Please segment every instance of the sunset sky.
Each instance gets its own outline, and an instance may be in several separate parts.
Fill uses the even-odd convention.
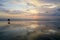
[[[60,36],[60,0],[0,0],[0,40],[11,40],[9,39],[14,40],[36,40],[34,39],[39,40],[41,39],[42,40],[44,39],[45,40],[45,38],[48,39],[53,40],[57,39],[55,40],[59,40]]]
[[[45,17],[48,16],[60,16],[60,0],[0,0],[0,18],[4,17],[5,18],[9,18],[7,17],[14,18],[12,17],[17,18],[44,18],[45,15]]]

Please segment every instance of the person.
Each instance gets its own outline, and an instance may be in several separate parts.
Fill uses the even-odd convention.
[[[8,19],[8,24],[10,24],[10,19]]]

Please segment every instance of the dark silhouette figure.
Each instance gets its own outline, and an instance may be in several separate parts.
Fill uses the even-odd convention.
[[[10,24],[10,19],[8,19],[8,24]]]

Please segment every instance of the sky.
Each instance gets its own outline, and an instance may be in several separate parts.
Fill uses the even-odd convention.
[[[10,17],[10,18],[14,17],[12,18],[44,18],[45,15],[45,17],[48,16],[60,16],[60,0],[0,0],[0,18],[5,17],[6,18]]]

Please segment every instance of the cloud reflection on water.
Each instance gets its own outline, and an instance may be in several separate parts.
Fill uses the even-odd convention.
[[[46,34],[53,34],[58,33],[60,29],[58,29],[58,27],[57,23],[60,23],[60,22],[54,22],[42,21],[44,22],[40,21],[11,21],[11,24],[7,24],[8,23],[7,22],[1,22],[0,24],[2,24],[4,25],[0,25],[0,34],[1,36],[0,37],[4,38],[4,36],[9,37],[8,39],[12,37],[20,36],[23,35],[21,36],[26,35],[27,37],[27,33],[33,36],[33,35],[29,33],[34,33],[34,35],[37,34],[35,35],[40,34],[40,35],[43,34],[41,35]],[[3,23],[7,23],[6,24],[5,24]],[[56,28],[56,26],[57,26],[57,27]],[[2,33],[2,34],[1,35],[1,33]],[[14,39],[15,39],[15,38],[14,37]]]

